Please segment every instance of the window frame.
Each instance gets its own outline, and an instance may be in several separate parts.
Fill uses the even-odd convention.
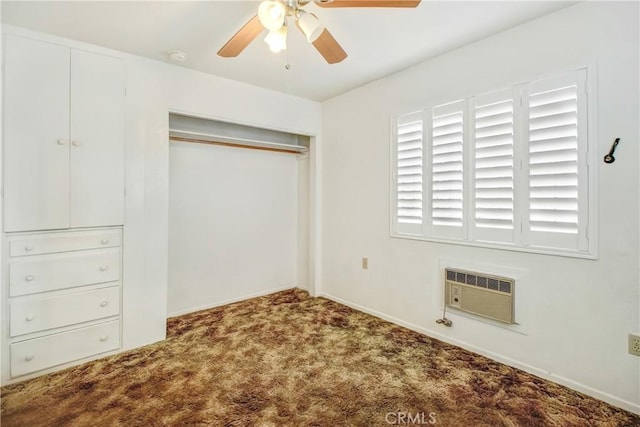
[[[595,84],[597,76],[594,64],[573,67],[516,84],[462,97],[452,101],[439,102],[410,114],[422,113],[423,129],[422,139],[423,161],[423,200],[422,223],[409,233],[402,231],[397,221],[397,193],[396,180],[397,154],[396,150],[397,120],[405,114],[398,114],[391,117],[390,148],[390,237],[395,238],[531,253],[598,260],[597,178],[598,166],[596,113],[597,107]],[[575,75],[579,90],[584,89],[583,98],[586,111],[579,115],[582,119],[577,123],[582,129],[584,139],[578,139],[579,159],[585,170],[579,170],[580,190],[578,225],[583,233],[575,249],[555,247],[541,239],[529,239],[531,232],[527,229],[529,212],[528,128],[529,124],[527,99],[529,86],[548,80],[561,79],[571,73]],[[513,222],[512,239],[491,239],[490,233],[478,232],[475,222],[475,166],[473,157],[475,153],[474,105],[475,99],[511,89],[513,96],[513,195]],[[458,102],[464,101],[463,170],[463,219],[461,237],[435,232],[431,220],[431,185],[432,151],[431,132],[433,108]],[[580,79],[583,73],[584,79],[582,87]]]

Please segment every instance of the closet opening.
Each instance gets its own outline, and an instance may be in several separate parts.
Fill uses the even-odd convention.
[[[171,113],[169,117],[169,210],[168,317],[174,316],[295,287],[309,288],[309,186],[309,149],[312,138],[308,136]]]

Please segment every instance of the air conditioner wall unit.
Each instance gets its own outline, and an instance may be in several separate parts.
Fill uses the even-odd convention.
[[[509,324],[515,323],[514,302],[515,280],[499,276],[450,268],[445,268],[445,303],[448,307]]]

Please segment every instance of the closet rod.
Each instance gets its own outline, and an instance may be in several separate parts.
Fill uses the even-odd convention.
[[[282,148],[278,148],[261,146],[257,146],[245,144],[237,143],[226,142],[207,140],[194,138],[190,138],[171,136],[168,138],[173,141],[196,143],[212,145],[230,146],[232,147],[252,149],[258,150],[280,152],[294,154],[301,154],[300,151],[286,149]]]

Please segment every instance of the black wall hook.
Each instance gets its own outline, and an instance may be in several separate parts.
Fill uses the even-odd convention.
[[[608,164],[613,163],[615,160],[614,153],[618,144],[619,144],[620,140],[620,138],[616,138],[608,154],[604,156],[604,162]]]

